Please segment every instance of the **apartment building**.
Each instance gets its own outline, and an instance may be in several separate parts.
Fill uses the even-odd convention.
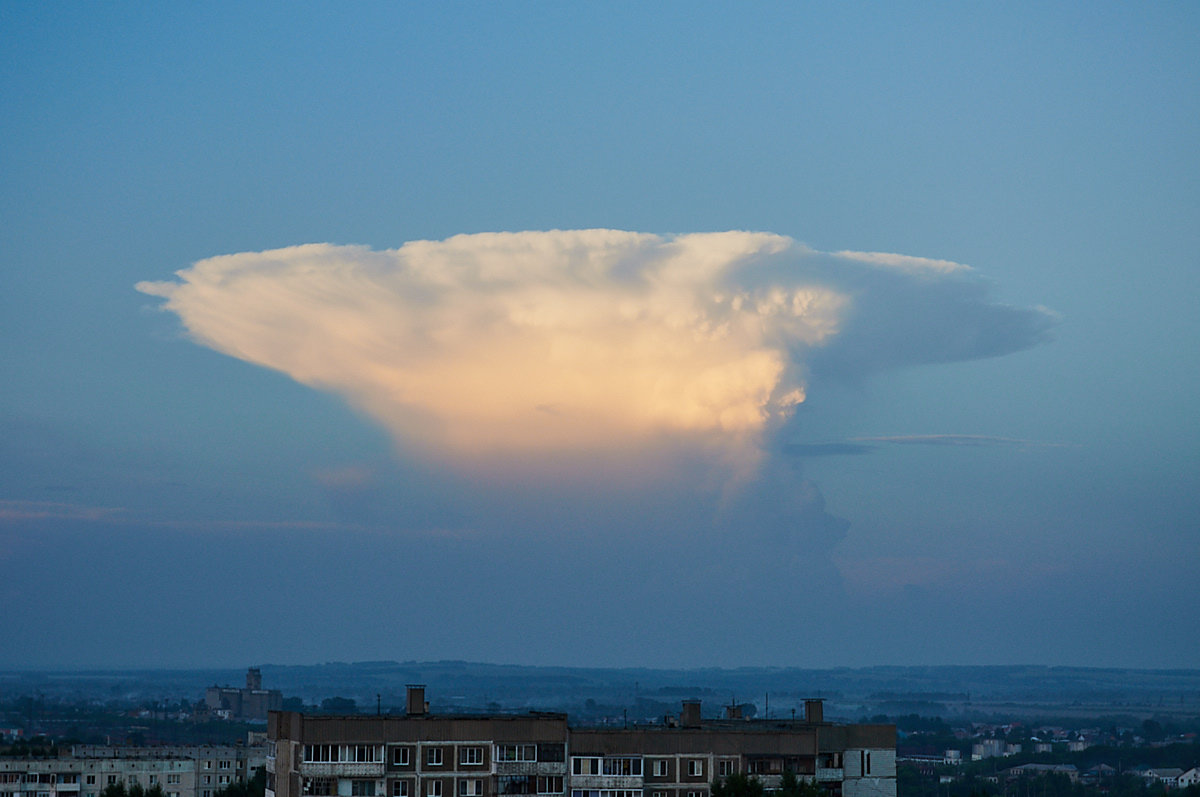
[[[238,780],[248,779],[256,768],[265,766],[265,747],[200,746],[139,747],[76,745],[68,754],[53,758],[0,758],[0,797],[98,797],[107,786],[123,783],[128,787],[139,785],[146,789],[159,785],[168,797],[213,797],[221,789]]]
[[[807,701],[805,716],[798,720],[747,720],[730,711],[724,720],[702,719],[700,702],[686,701],[679,716],[661,724],[619,728],[572,728],[565,714],[533,713],[524,715],[430,716],[421,686],[410,686],[405,715],[310,716],[294,712],[272,712],[268,724],[267,797],[708,797],[712,779],[740,772],[759,778],[768,789],[778,788],[785,770],[817,782],[832,797],[896,797],[894,725],[838,725],[824,722],[821,701]]]

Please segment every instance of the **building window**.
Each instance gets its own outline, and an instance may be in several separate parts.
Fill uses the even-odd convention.
[[[642,776],[642,762],[641,758],[631,757],[607,757],[603,759],[603,765],[602,774],[608,776]]]
[[[432,780],[426,782],[426,797],[442,797],[442,782],[439,780]]]
[[[653,797],[668,797],[668,792],[664,791],[653,791]]]
[[[303,792],[306,795],[310,795],[317,797],[328,795],[333,795],[337,793],[337,778],[326,777],[324,778],[309,778],[304,781]]]
[[[151,774],[149,777],[149,784],[154,785],[158,783],[159,777],[155,774]]]
[[[600,766],[600,759],[583,757],[572,757],[572,771],[574,775],[594,775],[599,774]]]
[[[395,747],[393,750],[392,761],[394,765],[401,766],[408,766],[410,762],[410,748],[406,747]]]
[[[537,787],[537,777],[532,775],[504,775],[497,777],[495,784],[497,795],[527,795],[536,793]]]
[[[688,759],[688,775],[695,777],[704,775],[704,762],[700,759]],[[690,792],[688,797],[691,797]]]
[[[202,797],[212,797],[212,793],[211,790],[203,790],[202,793]]]
[[[180,774],[168,774],[167,779],[168,784],[180,784]]]
[[[93,773],[86,776],[86,783],[89,785],[95,785],[96,781],[96,777]]]
[[[231,769],[231,762],[228,760],[223,760],[218,762],[218,767],[223,770],[227,770]]]
[[[561,776],[539,776],[537,779],[537,794],[561,794],[564,789],[564,778]]]
[[[303,759],[307,762],[330,763],[381,763],[383,759],[383,746],[377,745],[306,745]]]
[[[228,785],[230,782],[230,775],[220,775],[219,778],[219,785]]]
[[[496,747],[496,760],[499,762],[533,762],[537,760],[537,746],[532,744],[523,745],[521,744],[498,744]]]
[[[207,760],[205,761],[204,762],[204,769],[208,770],[212,769],[212,762],[211,760]]]
[[[117,776],[113,775],[108,775],[106,778],[106,785],[114,785],[117,781]]]
[[[687,797],[706,797],[703,791],[687,791]]]
[[[409,782],[405,780],[397,780],[392,783],[391,797],[409,797]]]
[[[443,750],[439,747],[431,747],[426,750],[426,764],[432,766],[441,766],[443,762]]]
[[[652,762],[652,774],[656,777],[665,777],[668,773],[668,761],[664,759],[654,759]]]
[[[483,791],[481,779],[463,779],[458,781],[458,793],[459,797],[480,797]]]
[[[483,747],[473,746],[471,747],[464,747],[460,749],[460,763],[464,765],[479,765],[483,763]]]
[[[539,743],[537,747],[536,755],[539,762],[565,762],[565,745],[561,743]]]
[[[731,760],[722,760],[718,762],[718,771],[720,776],[727,776],[735,772],[735,762]]]
[[[356,779],[351,781],[351,793],[353,797],[375,797],[376,793],[376,783],[372,780],[362,780]]]
[[[211,783],[211,776],[209,775],[204,775],[203,778],[203,784],[207,785]]]

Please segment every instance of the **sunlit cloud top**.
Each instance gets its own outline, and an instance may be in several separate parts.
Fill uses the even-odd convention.
[[[453,459],[487,455],[634,448],[665,439],[714,441],[754,449],[805,397],[814,353],[822,352],[851,371],[995,355],[1031,346],[1044,338],[1055,322],[1049,312],[989,304],[986,285],[968,268],[952,262],[877,253],[820,253],[788,238],[764,233],[736,232],[666,236],[610,230],[461,234],[444,241],[414,241],[392,250],[318,244],[213,257],[178,272],[179,282],[141,282],[138,291],[164,298],[195,341],[240,359],[281,371],[301,383],[338,394],[385,426],[400,443]]]

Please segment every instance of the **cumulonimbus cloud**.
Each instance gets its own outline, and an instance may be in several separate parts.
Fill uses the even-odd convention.
[[[452,459],[500,454],[623,449],[662,439],[724,440],[733,446],[754,446],[804,398],[810,369],[858,374],[890,366],[991,356],[1028,347],[1046,338],[1056,320],[1049,311],[992,304],[987,285],[965,266],[948,261],[860,252],[821,253],[786,237],[764,233],[732,232],[668,236],[598,229],[461,235],[442,241],[413,241],[391,250],[321,244],[212,257],[178,272],[179,282],[141,282],[136,289],[164,299],[195,341],[229,355],[285,373],[301,383],[339,394],[385,426],[400,441]]]

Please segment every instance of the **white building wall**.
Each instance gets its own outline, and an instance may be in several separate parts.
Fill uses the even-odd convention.
[[[843,797],[896,797],[896,757],[894,749],[884,748],[873,748],[869,749],[847,749],[843,758],[844,778],[842,788]]]

